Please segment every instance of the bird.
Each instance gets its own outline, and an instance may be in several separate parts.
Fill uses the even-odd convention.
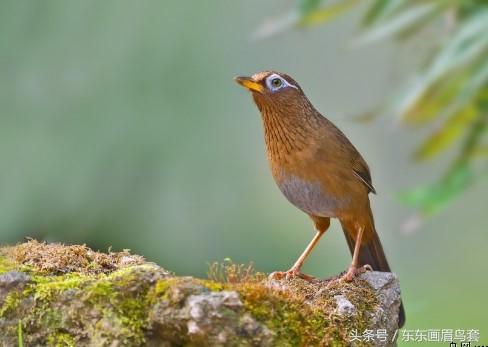
[[[313,106],[298,83],[289,75],[274,71],[262,71],[250,76],[239,76],[234,78],[236,82],[251,92],[254,102],[261,113],[267,157],[273,178],[283,195],[296,207],[307,214],[313,222],[316,234],[290,269],[284,272],[276,272],[271,275],[275,278],[285,278],[300,277],[310,281],[315,278],[300,272],[304,262],[329,227],[331,218],[339,220],[352,256],[352,262],[341,279],[350,282],[358,275],[369,270],[391,272],[390,268],[375,226],[369,198],[370,193],[376,194],[372,181],[369,166],[358,151],[341,130],[325,117]],[[406,317],[402,302],[400,306],[399,327],[403,326]]]

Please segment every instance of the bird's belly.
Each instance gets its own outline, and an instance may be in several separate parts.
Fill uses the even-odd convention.
[[[312,215],[324,217],[337,217],[337,211],[347,204],[347,200],[337,198],[326,191],[318,181],[307,181],[293,175],[287,175],[276,181],[278,186],[287,199],[298,208],[307,213]]]

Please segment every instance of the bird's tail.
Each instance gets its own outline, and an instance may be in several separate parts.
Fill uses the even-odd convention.
[[[359,266],[368,264],[372,267],[374,271],[391,272],[388,262],[378,235],[375,229],[372,214],[370,211],[370,226],[364,230],[363,242],[362,242],[359,253]],[[355,245],[355,237],[353,237],[355,230],[345,223],[341,222],[345,237],[349,247],[351,254],[353,254]],[[398,325],[400,329],[405,324],[405,313],[403,304],[401,301],[399,312],[399,320]]]

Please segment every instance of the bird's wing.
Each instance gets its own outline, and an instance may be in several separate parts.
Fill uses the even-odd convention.
[[[346,158],[351,158],[351,166],[354,176],[357,178],[368,188],[369,192],[376,194],[375,188],[373,186],[369,168],[366,162],[354,146],[348,139],[342,131],[326,118],[322,116],[323,126],[326,130],[324,133],[329,139],[332,138],[333,140],[329,140],[321,141],[327,145],[321,147],[323,153],[327,153],[323,157],[330,158],[334,158],[335,161],[342,161]],[[351,168],[347,167],[347,171]]]
[[[371,193],[376,194],[376,191],[372,184],[371,174],[370,173],[369,168],[367,164],[362,157],[361,157],[358,152],[358,155],[353,162],[352,165],[353,172],[357,178],[359,178],[368,188]]]

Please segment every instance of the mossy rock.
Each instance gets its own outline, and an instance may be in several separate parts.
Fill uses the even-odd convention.
[[[371,342],[350,342],[352,334],[370,329],[384,329],[390,337],[396,329],[400,299],[398,280],[394,274],[373,272],[364,275],[350,283],[334,280],[307,282],[298,278],[290,280],[268,280],[265,276],[246,273],[243,277],[236,271],[229,273],[236,276],[213,276],[214,280],[175,276],[162,268],[126,251],[108,254],[95,252],[84,246],[69,246],[41,243],[32,240],[16,246],[0,248],[0,346],[254,346],[332,346],[371,345]],[[394,343],[376,341],[375,345],[390,345]],[[240,268],[229,266],[227,270]]]

